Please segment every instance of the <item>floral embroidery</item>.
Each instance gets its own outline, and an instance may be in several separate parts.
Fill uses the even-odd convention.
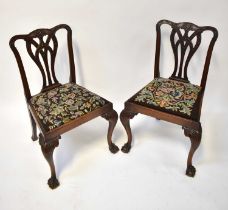
[[[72,83],[68,83],[66,84],[51,90],[47,92],[41,93],[32,97],[30,101],[45,129],[50,130],[57,127],[61,126],[65,123],[75,119],[105,105],[107,101],[99,96],[76,84]]]
[[[192,110],[197,98],[199,93],[201,89],[201,87],[187,83],[177,81],[169,79],[161,78],[156,78],[152,81],[140,91],[139,92],[133,99],[133,101],[145,104],[146,105],[153,106],[172,111],[181,113],[188,116],[191,116]]]

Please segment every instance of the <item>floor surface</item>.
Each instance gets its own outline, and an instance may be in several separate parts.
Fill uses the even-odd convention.
[[[196,177],[192,178],[185,176],[185,168],[190,142],[183,134],[183,130],[179,126],[140,115],[136,116],[132,121],[132,129],[134,137],[132,151],[128,155],[121,152],[114,155],[109,152],[106,141],[106,135],[108,124],[104,119],[98,118],[71,131],[62,136],[60,144],[55,153],[55,163],[60,185],[57,189],[51,190],[46,183],[50,175],[49,167],[42,155],[38,142],[32,142],[29,138],[31,134],[29,121],[25,108],[20,106],[20,118],[10,122],[12,132],[7,128],[8,121],[1,125],[3,130],[0,143],[0,164],[1,168],[0,179],[0,209],[7,210],[15,209],[19,210],[36,209],[48,210],[52,209],[59,210],[63,209],[98,210],[148,210],[155,209],[159,210],[180,209],[205,209],[210,210],[221,209],[227,209],[228,175],[228,153],[226,152],[228,144],[225,140],[228,133],[221,133],[225,128],[225,123],[218,124],[213,118],[223,117],[218,115],[208,115],[204,113],[206,117],[202,118],[203,133],[202,142],[194,157],[194,163],[197,169]],[[112,137],[117,146],[123,145],[126,139],[126,135],[119,121]]]

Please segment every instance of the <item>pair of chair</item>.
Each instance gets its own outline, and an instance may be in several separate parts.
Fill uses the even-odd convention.
[[[25,96],[32,127],[32,140],[37,140],[37,125],[40,129],[39,140],[42,152],[50,167],[51,172],[51,176],[48,181],[49,187],[53,189],[58,187],[59,183],[56,177],[53,155],[54,150],[58,145],[62,134],[88,121],[100,116],[109,121],[108,133],[107,136],[109,149],[112,153],[116,153],[119,149],[112,141],[112,134],[118,119],[118,114],[113,108],[113,104],[105,99],[81,86],[76,83],[74,58],[72,44],[72,30],[68,25],[62,24],[49,29],[37,29],[26,35],[17,35],[11,38],[10,42],[10,46],[16,58],[18,65],[24,89]],[[194,24],[186,22],[176,23],[166,20],[160,20],[156,26],[157,33],[155,61],[154,79],[147,85],[132,97],[125,102],[125,107],[120,115],[120,119],[128,135],[128,141],[122,148],[122,152],[128,153],[131,147],[132,135],[129,120],[139,113],[147,115],[163,120],[183,126],[185,135],[191,139],[191,148],[188,156],[186,174],[193,177],[196,171],[192,163],[193,154],[200,144],[202,132],[200,121],[201,106],[204,92],[213,48],[218,35],[217,30],[213,27],[208,26],[204,27],[200,27]],[[201,43],[201,36],[204,31],[211,31],[213,36],[210,42],[205,61],[201,82],[199,86],[190,83],[188,79],[187,70],[189,62]],[[36,95],[31,94],[25,71],[20,54],[15,45],[16,40],[24,40],[29,55],[38,67],[42,75],[43,83],[42,88],[40,93]],[[161,37],[161,27],[164,23],[172,27],[170,39],[175,61],[174,70],[170,78],[164,78],[160,77],[159,68]],[[56,32],[61,29],[67,30],[67,37],[70,73],[69,83],[61,84],[56,77],[55,72],[55,60],[58,47]]]

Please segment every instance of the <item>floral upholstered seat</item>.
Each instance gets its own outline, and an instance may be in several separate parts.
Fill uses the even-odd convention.
[[[193,109],[198,97],[201,87],[193,84],[182,82],[170,79],[160,78],[156,78],[152,81],[136,94],[130,101],[138,104],[157,109],[164,110],[168,112],[172,112],[179,115],[187,117],[191,117]]]
[[[46,92],[41,93],[32,97],[30,101],[31,106],[33,107],[44,128],[48,131],[58,127],[70,121],[80,117],[101,107],[105,105],[107,102],[106,100],[84,88],[74,83],[68,83],[58,87]]]

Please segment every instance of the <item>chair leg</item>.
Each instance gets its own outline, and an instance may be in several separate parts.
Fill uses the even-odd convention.
[[[53,159],[53,154],[55,147],[57,147],[59,143],[58,139],[59,141],[60,136],[57,137],[48,142],[45,140],[42,134],[40,134],[39,137],[39,144],[40,142],[42,152],[50,167],[51,172],[51,176],[48,180],[48,184],[51,189],[54,189],[58,187],[59,186],[59,182],[57,178],[56,177],[55,167]]]
[[[186,175],[192,177],[194,177],[196,172],[196,170],[194,166],[192,164],[192,159],[195,152],[199,146],[201,141],[202,131],[201,125],[199,122],[199,128],[197,130],[185,127],[183,127],[185,136],[189,137],[191,141],[191,147],[188,155],[187,164]]]
[[[31,123],[32,131],[32,135],[31,139],[34,141],[38,140],[37,131],[36,123],[31,113],[30,112],[29,110],[29,114]]]
[[[118,115],[116,111],[112,109],[111,111],[106,113],[102,115],[102,117],[109,121],[109,125],[107,137],[109,148],[110,152],[112,152],[114,154],[118,152],[119,150],[119,149],[112,141],[112,137],[113,131],[118,119]]]
[[[120,119],[126,131],[128,136],[128,140],[121,149],[122,152],[127,153],[129,152],[131,148],[132,138],[132,134],[130,126],[130,124],[129,120],[132,119],[133,119],[134,116],[138,114],[137,113],[133,113],[128,111],[125,109],[121,112],[120,117]]]

